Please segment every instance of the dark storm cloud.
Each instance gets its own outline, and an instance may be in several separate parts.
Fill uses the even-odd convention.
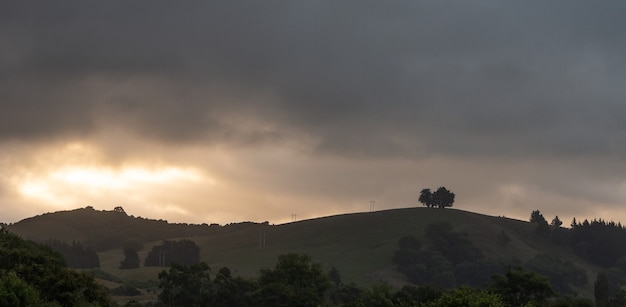
[[[436,154],[467,155],[541,155],[610,153],[623,159],[626,125],[626,88],[623,32],[626,27],[625,3],[617,1],[594,4],[579,1],[505,3],[497,1],[463,2],[273,2],[191,2],[173,5],[167,2],[74,2],[57,3],[41,2],[3,4],[0,28],[2,49],[0,95],[3,111],[0,115],[0,139],[36,138],[88,133],[107,125],[121,126],[136,134],[168,142],[261,142],[303,137],[314,138],[317,151],[335,154],[411,156]]]

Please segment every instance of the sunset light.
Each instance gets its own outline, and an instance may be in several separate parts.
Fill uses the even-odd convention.
[[[368,211],[372,200],[380,210],[416,206],[420,188],[446,186],[456,192],[458,208],[525,219],[535,209],[564,220],[582,216],[626,220],[619,207],[624,204],[626,96],[623,33],[623,10],[609,5],[567,5],[420,1],[392,5],[382,4],[358,10],[349,2],[336,4],[222,3],[203,2],[184,5],[152,4],[148,7],[102,3],[94,8],[71,3],[30,6],[16,2],[7,9],[9,21],[0,25],[1,45],[0,70],[7,72],[0,86],[0,222],[14,222],[42,212],[89,205],[106,210],[123,203],[128,213],[183,222],[289,221],[292,213],[307,219],[330,214]],[[113,19],[105,15],[119,12]]]
[[[117,170],[110,168],[78,167],[73,166],[60,168],[47,173],[43,173],[17,182],[18,189],[23,196],[28,198],[47,202],[51,204],[61,205],[65,203],[80,201],[77,195],[81,195],[84,202],[90,202],[105,195],[125,193],[144,194],[150,194],[153,189],[169,190],[184,185],[202,185],[208,188],[216,183],[213,179],[203,176],[196,170],[177,167],[145,168],[139,167],[128,167]],[[183,210],[177,209],[173,211],[186,212]],[[172,211],[171,207],[168,211]]]
[[[104,188],[110,188],[121,189],[135,185],[142,184],[162,184],[173,183],[177,181],[184,181],[197,182],[203,178],[196,172],[175,167],[171,167],[156,169],[146,169],[134,167],[122,169],[118,171],[107,169],[73,168],[62,169],[51,173],[49,177],[54,181],[63,182],[80,186]]]

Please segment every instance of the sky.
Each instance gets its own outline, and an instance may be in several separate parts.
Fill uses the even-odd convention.
[[[444,186],[457,195],[453,208],[526,220],[538,208],[549,221],[557,214],[568,226],[572,217],[626,221],[626,1],[198,1],[0,1],[0,222],[12,223],[42,213],[86,207],[107,211],[121,205],[129,215],[187,223],[225,223],[247,221],[281,223],[336,214],[369,211],[372,200],[376,211],[417,206],[420,189]]]

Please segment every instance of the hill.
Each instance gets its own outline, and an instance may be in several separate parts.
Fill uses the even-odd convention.
[[[398,239],[409,234],[424,242],[428,242],[423,230],[430,224],[442,221],[448,221],[456,232],[466,233],[469,240],[482,251],[486,259],[511,263],[524,263],[539,254],[557,255],[561,259],[572,263],[585,270],[590,281],[583,288],[576,288],[580,295],[591,297],[593,281],[600,268],[574,255],[569,247],[555,244],[551,240],[541,238],[529,222],[500,217],[489,216],[455,209],[411,208],[331,216],[277,225],[247,222],[223,226],[205,225],[172,224],[162,220],[152,220],[129,216],[122,211],[99,211],[89,208],[46,214],[23,220],[9,227],[11,231],[31,240],[44,241],[51,238],[68,241],[79,240],[89,244],[94,244],[100,258],[102,271],[130,284],[139,285],[144,288],[156,287],[157,274],[162,268],[146,267],[129,270],[117,269],[124,256],[121,247],[125,240],[138,239],[145,243],[140,259],[144,259],[150,247],[165,239],[184,238],[191,239],[201,247],[201,259],[215,270],[224,266],[229,267],[235,274],[247,277],[257,275],[260,269],[272,267],[279,255],[292,252],[309,254],[327,270],[333,267],[338,268],[344,282],[368,285],[380,281],[386,281],[397,287],[407,283],[407,279],[397,270],[392,258],[398,247]],[[498,245],[499,235],[504,231],[511,240],[507,246]]]
[[[120,247],[125,240],[137,240],[143,242],[148,242],[178,237],[210,234],[216,231],[219,227],[215,225],[210,226],[206,224],[199,225],[179,223],[175,224],[169,223],[165,220],[146,219],[127,215],[123,208],[118,207],[111,211],[98,211],[91,207],[87,207],[68,211],[62,211],[40,215],[22,220],[7,227],[13,232],[20,235],[24,238],[35,241],[44,241],[55,239],[68,242],[79,241],[99,251],[103,251]]]

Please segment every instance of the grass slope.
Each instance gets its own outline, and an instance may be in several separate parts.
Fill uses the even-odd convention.
[[[399,238],[406,235],[416,236],[425,245],[428,241],[424,236],[424,228],[429,224],[440,221],[449,221],[456,231],[468,233],[470,239],[489,259],[509,261],[514,258],[524,262],[539,253],[558,254],[562,259],[569,260],[588,271],[589,282],[587,287],[579,290],[580,295],[591,296],[593,281],[599,268],[573,255],[567,246],[556,246],[546,239],[540,239],[534,232],[533,226],[527,222],[500,217],[489,216],[455,209],[407,208],[373,212],[338,215],[278,225],[244,223],[220,227],[216,230],[187,231],[181,238],[193,239],[201,248],[201,259],[210,265],[215,273],[221,266],[227,266],[236,274],[247,277],[256,276],[260,269],[274,267],[278,255],[292,252],[309,254],[327,270],[337,266],[345,283],[353,282],[365,286],[382,280],[398,287],[406,283],[405,278],[396,271],[392,259]],[[99,253],[103,271],[118,277],[132,284],[155,285],[160,268],[142,268],[130,270],[117,270],[123,255],[120,247]],[[19,234],[26,233],[30,239],[50,235],[55,231],[38,232],[32,229],[55,229],[53,219],[47,218],[37,225],[36,219],[29,219],[29,227],[17,224],[14,231]],[[67,222],[55,230],[66,238],[82,238],[86,232],[76,228],[72,231]],[[505,248],[497,244],[497,236],[504,230],[512,240]],[[140,259],[144,259],[150,247],[161,242],[157,240],[147,244],[140,254]],[[263,233],[265,237],[265,246],[259,246]],[[125,228],[132,227],[132,223],[126,221]]]

